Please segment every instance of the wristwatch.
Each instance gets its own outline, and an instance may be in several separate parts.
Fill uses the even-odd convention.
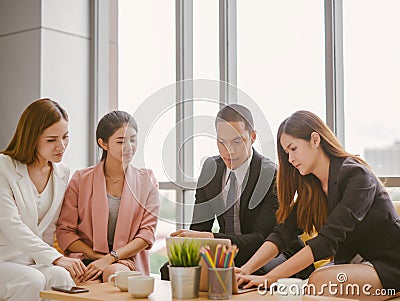
[[[111,256],[114,257],[116,263],[119,259],[117,252],[114,250],[113,249],[110,253]]]

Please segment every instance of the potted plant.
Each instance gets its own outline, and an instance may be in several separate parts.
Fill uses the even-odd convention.
[[[184,239],[178,242],[173,242],[169,249],[169,271],[171,284],[172,298],[185,299],[197,298],[199,295],[200,269],[199,263],[201,258],[200,251],[200,243],[191,239]]]

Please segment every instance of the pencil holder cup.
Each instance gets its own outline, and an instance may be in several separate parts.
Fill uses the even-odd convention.
[[[228,299],[232,299],[232,279],[233,267],[228,268],[208,268],[208,298],[216,300]]]

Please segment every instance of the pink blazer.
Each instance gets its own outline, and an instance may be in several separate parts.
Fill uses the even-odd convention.
[[[57,226],[56,232],[59,245],[64,252],[68,247],[72,242],[80,239],[95,251],[108,254],[107,234],[109,210],[104,172],[104,160],[97,165],[75,172],[68,185]],[[131,258],[139,270],[145,275],[150,274],[149,256],[148,252],[155,240],[155,231],[158,219],[159,202],[158,184],[151,170],[135,168],[129,164],[126,172],[126,176],[121,198],[120,207],[118,215],[113,246],[117,249],[124,246],[135,238],[140,237],[148,243],[149,247]]]

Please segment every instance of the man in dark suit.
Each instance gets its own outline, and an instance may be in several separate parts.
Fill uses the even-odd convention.
[[[224,106],[216,117],[215,124],[217,135],[217,143],[220,155],[206,159],[198,181],[195,198],[195,203],[192,222],[189,230],[182,229],[171,234],[171,236],[214,238],[227,238],[240,249],[235,259],[235,265],[240,266],[247,262],[262,244],[266,238],[273,230],[276,224],[275,214],[278,207],[278,203],[275,188],[276,165],[270,160],[262,156],[253,149],[252,145],[256,139],[252,114],[246,107],[236,104]],[[292,254],[281,254],[264,266],[260,272],[265,273],[286,260]],[[218,233],[211,232],[216,216],[220,228]],[[303,247],[300,241],[290,249],[295,252]],[[167,279],[165,268],[161,268],[162,279]]]
[[[224,163],[223,158],[219,156],[208,158],[203,166],[202,172],[199,178],[196,193],[192,223],[190,227],[192,231],[182,230],[175,233],[180,236],[227,238],[240,249],[235,261],[236,265],[241,266],[254,254],[264,241],[268,233],[272,232],[276,224],[275,213],[278,207],[277,198],[274,192],[275,174],[275,164],[252,149],[252,157],[248,159],[248,165],[243,168],[244,177],[242,186],[240,183],[240,176],[236,176],[238,185],[242,187],[236,188],[241,194],[233,205],[234,213],[234,231],[228,231],[229,215],[227,205],[227,193],[224,193],[224,187],[228,191],[230,176],[226,175],[229,169]],[[220,228],[218,233],[211,233],[211,230],[216,216]],[[258,192],[255,186],[259,186]]]

